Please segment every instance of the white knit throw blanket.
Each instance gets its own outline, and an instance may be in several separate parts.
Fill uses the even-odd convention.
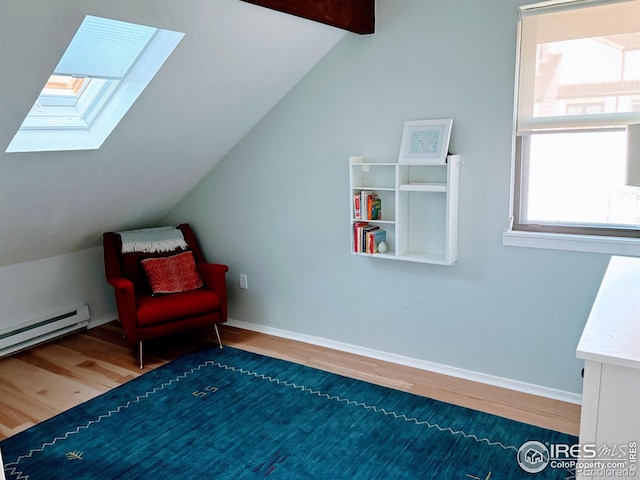
[[[141,252],[147,253],[172,251],[179,248],[186,249],[187,244],[183,236],[182,231],[170,226],[165,227],[158,227],[118,232],[121,237],[122,243],[122,253]]]

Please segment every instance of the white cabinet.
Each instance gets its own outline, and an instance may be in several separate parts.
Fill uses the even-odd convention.
[[[637,449],[640,439],[640,258],[612,257],[583,332],[577,350],[577,357],[585,360],[583,395],[580,428],[580,445],[593,444],[599,449],[599,460],[607,462],[619,462],[635,470],[638,465]],[[603,471],[577,472],[577,479],[606,478],[619,478],[623,476],[613,469]]]
[[[361,156],[350,158],[350,190],[351,250],[353,254],[371,256],[381,258],[446,265],[452,265],[457,259],[458,186],[460,155],[449,155],[446,162],[418,163],[387,163],[365,162]],[[366,222],[386,231],[388,250],[384,253],[369,254],[356,252],[355,246],[356,236],[354,225],[359,222]],[[364,220],[357,218],[354,206],[354,196],[360,195],[363,190],[374,192],[381,201],[382,217],[376,220]]]

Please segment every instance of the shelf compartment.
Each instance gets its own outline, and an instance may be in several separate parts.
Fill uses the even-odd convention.
[[[352,189],[378,189],[393,190],[395,187],[395,165],[389,164],[372,164],[354,163],[351,165],[352,173]]]
[[[395,239],[395,225],[393,225],[393,222],[386,222],[370,221],[367,223],[374,224],[380,224],[381,228],[386,231],[387,252],[381,253],[370,254],[362,252],[356,252],[353,250],[354,242],[354,229],[352,223],[351,232],[351,253],[354,255],[366,256],[370,257],[383,258],[396,258]],[[383,223],[388,224],[390,228],[384,228]]]
[[[360,188],[352,189],[352,196],[359,193],[363,190],[370,190],[377,194],[381,201],[381,211],[382,215],[379,220],[353,219],[355,221],[379,222],[382,223],[395,223],[395,189],[368,188],[364,189]],[[354,216],[353,212],[351,217]],[[352,205],[352,213],[353,209]]]
[[[444,262],[446,255],[447,240],[446,235],[446,197],[442,195],[430,195],[428,191],[401,191],[400,196],[400,205],[401,217],[398,221],[400,233],[397,255],[398,259],[429,263],[437,263]]]

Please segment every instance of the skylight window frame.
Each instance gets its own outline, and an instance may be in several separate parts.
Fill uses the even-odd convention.
[[[56,81],[51,78],[61,76],[54,73],[49,79],[42,90],[38,98],[38,102],[42,104],[45,99],[47,104],[52,105],[60,104],[59,102],[66,104],[82,96],[84,92],[91,82],[91,78],[87,76],[64,76],[77,82],[81,82],[80,88],[78,90],[67,88],[66,89],[48,86]]]
[[[103,143],[172,53],[184,36],[184,33],[132,24],[136,26],[154,30],[146,44],[129,65],[121,78],[117,78],[107,75],[96,75],[95,78],[108,81],[108,86],[102,96],[96,97],[92,103],[87,105],[81,104],[82,114],[74,107],[66,112],[72,115],[61,117],[64,121],[47,119],[46,115],[36,116],[36,121],[26,119],[6,149],[6,153],[23,152],[64,151],[98,149]],[[77,73],[60,70],[62,58],[53,74],[72,76]],[[86,16],[93,20],[99,17]],[[125,22],[113,21],[120,24]]]
[[[53,98],[56,96],[42,95],[41,94],[20,128],[27,129],[72,128],[86,128],[90,126],[101,110],[115,92],[120,81],[91,78],[79,93],[78,97],[65,96],[61,99]]]

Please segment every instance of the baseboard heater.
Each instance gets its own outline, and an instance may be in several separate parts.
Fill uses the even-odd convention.
[[[4,329],[0,329],[0,357],[8,355],[27,348],[64,335],[87,328],[90,317],[88,305],[80,305],[67,310],[55,313],[49,316],[39,318]]]

